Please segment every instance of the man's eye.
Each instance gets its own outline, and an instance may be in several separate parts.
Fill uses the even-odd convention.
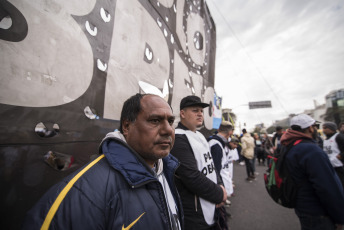
[[[173,120],[169,120],[169,124],[172,126],[174,122],[174,118]]]
[[[158,119],[152,119],[151,122],[155,124],[160,122],[160,120]]]

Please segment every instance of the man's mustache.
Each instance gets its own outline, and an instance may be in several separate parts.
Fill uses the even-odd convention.
[[[155,144],[169,143],[171,146],[173,144],[173,140],[171,136],[167,136],[169,137],[159,139],[159,140],[154,143]]]

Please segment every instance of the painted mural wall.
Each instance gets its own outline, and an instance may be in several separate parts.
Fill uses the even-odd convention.
[[[78,0],[0,0],[0,162],[1,216],[6,217],[5,225],[9,229],[18,229],[25,213],[51,185],[89,161],[90,157],[97,152],[98,145],[107,132],[118,128],[121,109],[124,101],[135,93],[153,93],[162,96],[172,107],[178,117],[180,99],[187,95],[197,95],[206,103],[213,103],[214,95],[214,79],[216,36],[215,26],[204,0]],[[213,126],[213,112],[211,107],[205,111],[204,128],[210,130]],[[56,164],[56,158],[62,162]]]

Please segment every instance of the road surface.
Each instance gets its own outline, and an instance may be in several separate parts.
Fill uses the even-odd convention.
[[[275,203],[269,196],[264,185],[263,175],[267,167],[265,166],[258,166],[256,163],[256,170],[259,174],[253,182],[246,182],[246,170],[245,166],[241,166],[236,161],[234,164],[234,169],[233,178],[235,186],[234,191],[234,197],[230,197],[231,203],[230,207],[226,207],[227,211],[231,214],[231,218],[229,218],[228,223],[230,230],[297,230],[301,229],[299,221],[293,209],[285,208]]]

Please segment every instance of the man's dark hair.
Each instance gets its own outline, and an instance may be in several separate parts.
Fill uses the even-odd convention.
[[[231,125],[223,125],[221,124],[218,130],[220,132],[228,132],[232,130],[233,130],[233,126]]]
[[[247,130],[245,129],[242,130],[243,133],[247,133]]]
[[[300,126],[296,125],[292,125],[291,128],[292,130],[300,132],[305,133],[305,131],[306,131],[308,127],[304,129],[303,130]]]
[[[137,93],[137,94],[132,96],[124,102],[121,113],[120,124],[119,130],[123,135],[122,123],[126,120],[130,122],[134,122],[136,119],[138,115],[141,110],[141,99],[148,94],[141,94]]]
[[[280,126],[277,126],[276,128],[276,132],[277,131],[284,129]]]

